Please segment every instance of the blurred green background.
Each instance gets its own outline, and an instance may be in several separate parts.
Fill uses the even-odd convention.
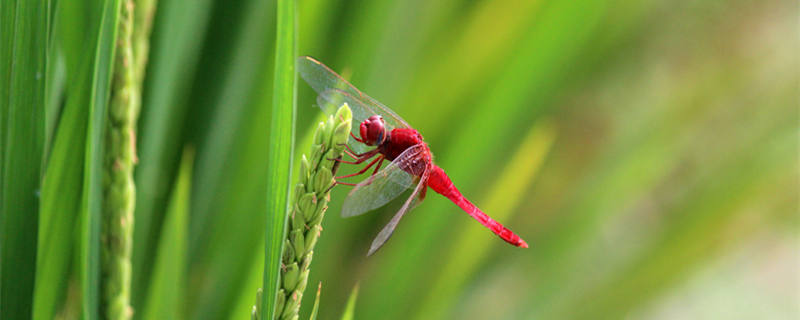
[[[524,251],[505,244],[446,200],[434,194],[402,221],[391,241],[373,257],[365,257],[370,242],[400,204],[358,218],[340,219],[337,209],[350,188],[337,186],[316,252],[309,283],[322,282],[320,319],[337,318],[353,286],[360,283],[356,319],[447,319],[690,318],[788,318],[797,317],[800,280],[798,260],[798,69],[797,2],[787,1],[298,1],[299,55],[311,55],[350,78],[358,88],[394,109],[425,136],[438,161],[468,198],[524,238],[532,247]],[[246,318],[262,280],[264,187],[274,38],[274,3],[257,0],[159,0],[140,122],[135,270],[153,262],[152,248],[166,231],[162,222],[183,146],[196,148],[189,207],[185,297],[181,303],[189,319]],[[320,117],[312,89],[299,81],[296,156],[307,151],[308,135]],[[146,273],[134,271],[134,306],[141,306]],[[302,314],[309,314],[311,298],[305,299]]]
[[[317,282],[322,282],[320,319],[338,319],[354,286],[360,285],[355,319],[585,319],[608,318],[655,319],[788,319],[800,317],[800,251],[798,235],[800,51],[796,0],[662,1],[646,0],[524,1],[348,1],[298,0],[299,54],[313,56],[350,79],[358,88],[392,108],[423,134],[438,163],[471,201],[526,240],[530,249],[512,248],[434,192],[402,221],[390,241],[372,257],[365,257],[370,243],[401,203],[397,202],[358,218],[341,219],[337,212],[350,187],[336,186],[317,248],[301,314],[309,315]],[[136,318],[158,318],[162,309],[192,319],[247,319],[263,279],[266,177],[275,35],[275,2],[262,0],[158,0],[139,119],[132,299]],[[295,155],[306,153],[321,113],[309,86],[299,79]],[[80,52],[80,25],[70,24],[56,31],[65,51]],[[62,73],[80,64],[68,56],[52,69],[60,86],[72,86]],[[57,288],[67,302],[79,295],[65,275]],[[52,13],[62,20],[87,8],[63,0],[65,10]],[[46,140],[49,146],[53,124],[49,112]],[[354,172],[353,166],[344,166],[340,174]]]

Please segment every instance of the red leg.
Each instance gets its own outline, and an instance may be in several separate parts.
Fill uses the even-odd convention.
[[[378,161],[383,159],[382,155],[376,158],[372,161],[360,171],[352,174],[336,177],[334,178],[337,180],[341,179],[355,176],[363,174],[365,172]]]
[[[380,161],[374,170],[372,174],[373,175],[375,175],[378,171],[382,165],[383,161],[384,161],[385,157],[381,156],[380,159]]]
[[[357,137],[352,133],[352,130],[350,133],[350,136],[354,138],[357,141],[363,143],[365,143],[364,140]]]
[[[341,163],[352,164],[359,164],[371,158],[380,152],[379,151],[378,149],[375,149],[370,151],[363,154],[359,155],[359,158],[354,162],[338,159],[330,159],[328,160],[333,160]]]
[[[335,180],[333,184],[324,192],[327,192],[334,188],[337,185],[343,185],[352,186],[356,186],[356,184],[354,183],[348,183],[337,181]]]
[[[358,159],[358,156],[356,155],[350,151],[346,149],[344,151],[345,155],[346,154],[352,158],[356,160]]]
[[[370,151],[363,153],[356,153],[345,144],[346,148],[344,151],[344,153],[348,155],[354,159],[358,159],[358,158],[367,154],[372,151]]]
[[[352,152],[350,153],[356,154],[356,152],[352,150],[348,144],[346,143],[344,144],[343,144],[346,150]]]
[[[375,175],[379,170],[382,165],[383,160],[385,160],[385,157],[381,156],[380,157],[380,161],[374,170],[370,177]],[[364,181],[368,181],[366,185],[368,185],[372,183],[372,179],[368,179]]]

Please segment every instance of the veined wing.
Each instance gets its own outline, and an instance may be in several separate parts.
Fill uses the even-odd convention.
[[[343,103],[347,103],[352,112],[353,120],[351,123],[351,132],[358,137],[360,130],[360,125],[363,120],[373,115],[366,112],[370,112],[368,108],[364,108],[360,102],[348,94],[338,90],[328,90],[319,94],[317,98],[317,104],[326,114],[333,115]],[[353,150],[357,153],[364,153],[374,148],[356,140],[351,135],[348,139],[348,143]],[[390,132],[394,127],[386,123],[385,129]]]
[[[380,115],[388,125],[394,128],[411,128],[402,118],[385,106],[376,100],[363,93],[354,86],[323,64],[311,57],[304,56],[297,59],[297,65],[298,71],[301,76],[320,96],[324,96],[326,101],[334,106],[334,112],[341,104],[339,99],[345,102],[352,101],[348,103],[353,111],[354,119],[353,123],[356,127],[360,122],[373,115]],[[320,104],[320,107],[329,114],[334,115],[330,112],[331,108],[326,104]]]
[[[342,208],[342,216],[347,217],[356,216],[375,209],[381,207],[401,194],[406,190],[414,186],[415,180],[424,174],[418,169],[422,159],[423,153],[427,147],[423,144],[418,144],[407,149],[386,167],[357,185],[353,189],[344,201]],[[416,177],[408,172],[413,172],[418,174]]]
[[[419,203],[418,197],[423,189],[427,187],[426,182],[431,171],[430,168],[431,163],[427,163],[425,169],[416,187],[404,204],[376,237],[371,244],[368,254],[369,257],[371,255],[376,251],[385,244],[385,243],[393,233],[399,222],[405,213],[409,211]]]

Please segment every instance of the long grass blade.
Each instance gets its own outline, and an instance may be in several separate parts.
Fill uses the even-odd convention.
[[[146,302],[141,311],[141,319],[184,319],[182,302],[185,283],[186,243],[188,236],[188,224],[192,174],[194,161],[194,151],[186,149],[183,154],[179,172],[169,205],[164,226],[164,231],[156,255],[153,273],[153,283],[150,287]]]
[[[317,319],[320,301],[320,299],[322,283],[321,282],[318,284],[318,288],[316,292],[315,299],[310,316],[309,317],[310,320],[315,320]]]
[[[296,3],[292,0],[277,0],[277,28],[274,91],[272,111],[268,165],[269,166],[268,177],[266,233],[266,248],[264,266],[264,286],[262,319],[271,320],[275,318],[275,308],[282,251],[286,231],[288,203],[292,167],[294,136],[294,121],[296,114],[296,85],[295,60],[297,48],[296,33]]]
[[[188,318],[201,320],[239,317],[229,314],[236,311],[247,311],[233,306],[245,299],[248,304],[253,304],[252,292],[263,284],[264,232],[266,225],[252,222],[264,220],[268,150],[264,147],[269,145],[269,126],[264,124],[271,111],[274,53],[275,1],[245,0],[233,5],[217,2],[212,18],[213,29],[209,32],[197,76],[193,86],[213,89],[194,93],[189,101],[193,109],[190,119],[192,126],[205,129],[188,131],[187,141],[197,145],[196,174],[193,184],[192,205],[192,217],[189,234],[189,272],[201,272],[206,276],[189,284]],[[246,290],[247,285],[256,285],[254,289]],[[215,63],[220,60],[231,61],[225,64]],[[248,270],[231,274],[230,270]]]
[[[257,290],[264,291],[260,289],[263,282],[263,277],[264,241],[260,241],[260,244],[255,249],[257,259],[253,259],[246,272],[247,276],[242,293],[236,300],[236,305],[232,308],[232,312],[228,318],[233,319],[238,319],[246,316],[246,308],[252,306],[252,292]],[[297,140],[300,141],[294,145],[297,150],[309,150],[314,140],[314,136],[317,127],[311,127],[302,134],[303,138]],[[243,211],[254,211],[250,207],[261,208],[256,212],[264,212],[263,192],[258,193],[240,201],[253,203]],[[252,169],[248,165],[242,169],[249,174],[241,176],[241,180],[250,179],[254,176],[265,176],[266,170],[260,171],[257,169],[264,167],[259,165]],[[302,152],[299,157],[296,156],[293,163],[293,171],[292,176],[296,177],[301,168],[300,164],[302,157]],[[317,112],[317,116],[314,122],[318,123],[325,120],[325,114]],[[266,189],[266,184],[258,184],[259,188],[254,190]],[[249,185],[243,181],[235,184],[238,185]],[[251,155],[250,158],[260,159],[260,156]],[[257,145],[247,149],[249,150],[258,149]],[[261,301],[260,295],[257,301]],[[262,141],[254,139],[254,141]]]
[[[51,319],[65,297],[75,246],[74,238],[76,222],[79,216],[83,179],[87,119],[88,111],[88,94],[70,96],[62,111],[47,164],[42,186],[40,205],[39,239],[37,257],[36,283],[33,318],[38,319]],[[91,73],[86,72],[83,80],[74,88],[88,92],[89,88],[88,81]]]
[[[82,313],[83,317],[90,320],[99,318],[100,274],[100,230],[102,205],[103,143],[106,114],[110,96],[111,77],[113,71],[120,4],[121,0],[111,0],[104,3],[98,32],[93,65],[91,94],[89,107],[87,136],[85,154],[83,194],[81,206],[80,239],[81,245],[79,262],[82,296]]]
[[[44,153],[45,107],[45,86],[49,30],[49,1],[17,1],[0,2],[0,132],[0,177],[2,185],[0,189],[0,318],[7,319],[17,318],[21,319],[30,318],[32,312],[34,281],[36,262],[39,203],[38,197],[41,179],[42,158]]]
[[[341,317],[341,320],[353,320],[354,318],[356,302],[359,294],[359,286],[357,283],[352,290],[350,294]]]
[[[59,112],[48,114],[54,131],[44,174],[40,204],[39,240],[37,258],[36,282],[33,317],[37,319],[52,319],[56,313],[74,315],[78,313],[80,305],[80,296],[77,292],[77,272],[73,266],[80,248],[75,242],[82,200],[85,147],[92,81],[92,62],[95,56],[83,54],[95,47],[95,42],[84,43],[83,47],[67,46],[61,45],[70,35],[76,25],[92,19],[89,10],[82,10],[86,4],[82,2],[59,2],[55,7],[53,33],[53,51],[62,54],[49,60],[59,59],[65,74],[61,76],[66,80],[62,88],[71,94],[64,94],[64,105]],[[73,63],[68,71],[65,61],[81,61]],[[61,104],[57,101],[50,101],[55,105]],[[68,294],[70,283],[73,290]],[[93,28],[89,33],[97,33]],[[57,71],[52,69],[48,74]]]
[[[142,107],[137,140],[137,147],[139,162],[135,175],[137,194],[134,217],[136,224],[134,231],[132,294],[132,304],[135,309],[143,304],[150,284],[150,275],[154,260],[152,253],[156,252],[166,208],[179,165],[183,140],[184,122],[190,107],[187,102],[190,94],[190,81],[195,75],[212,4],[212,0],[183,1],[179,0],[160,0],[156,14],[147,69],[143,87]],[[137,42],[136,51],[144,50]]]

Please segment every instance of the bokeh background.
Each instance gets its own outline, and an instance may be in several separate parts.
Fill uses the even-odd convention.
[[[798,80],[798,5],[795,0],[657,1],[588,0],[580,1],[365,1],[298,0],[299,53],[316,57],[350,79],[360,89],[395,110],[424,135],[437,160],[469,199],[527,240],[531,247],[524,250],[507,245],[435,193],[402,221],[392,239],[374,257],[365,257],[370,242],[400,204],[396,203],[358,218],[341,219],[337,212],[349,187],[336,187],[312,267],[310,288],[322,281],[320,319],[338,318],[353,287],[360,286],[355,312],[356,319],[580,319],[611,318],[654,319],[797,319],[800,315],[800,248],[798,244]],[[157,297],[183,291],[177,306],[190,319],[248,319],[263,272],[266,161],[274,55],[275,3],[261,0],[158,0],[139,126],[133,302],[138,311]],[[312,128],[321,118],[312,90],[301,79],[298,94],[295,155],[307,152]],[[174,195],[181,156],[186,147],[195,151],[189,194]],[[155,272],[160,266],[174,265],[186,287],[175,288],[157,283],[174,275]],[[188,220],[170,219],[168,213],[178,200],[188,204]],[[301,314],[309,314],[313,289],[308,289]]]

